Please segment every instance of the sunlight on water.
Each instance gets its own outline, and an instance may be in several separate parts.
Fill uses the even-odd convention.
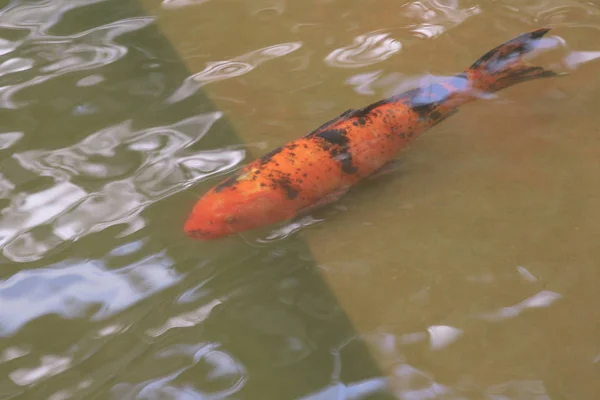
[[[600,357],[597,316],[598,268],[600,143],[598,138],[600,5],[593,1],[561,0],[438,0],[362,2],[257,0],[224,2],[205,0],[14,0],[0,9],[0,322],[0,398],[79,399],[425,399],[546,400],[562,398],[592,399],[599,390],[596,374]],[[215,242],[197,242],[183,235],[182,224],[198,197],[245,162],[303,134],[350,108],[359,108],[401,91],[425,87],[463,70],[489,49],[518,34],[544,26],[553,27],[531,62],[567,74],[494,94],[480,93],[480,99],[428,133],[400,155],[400,166],[391,174],[354,191],[334,205],[291,220]],[[445,93],[421,90],[422,100],[445,101]]]

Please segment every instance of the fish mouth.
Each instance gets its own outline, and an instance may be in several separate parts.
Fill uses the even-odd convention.
[[[185,234],[189,237],[193,239],[202,240],[214,240],[219,239],[223,237],[228,236],[234,232],[229,233],[225,232],[226,233],[216,233],[200,229],[186,229]]]
[[[234,233],[233,231],[223,231],[199,228],[196,225],[193,220],[188,220],[184,227],[184,233],[189,237],[193,239],[200,240],[212,240],[219,239],[223,237],[228,236]]]

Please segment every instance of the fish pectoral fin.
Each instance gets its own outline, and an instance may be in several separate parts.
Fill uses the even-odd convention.
[[[396,171],[400,168],[401,164],[400,160],[392,160],[385,164],[377,170],[370,175],[369,175],[368,179],[376,179],[382,176],[387,175]]]
[[[341,198],[349,191],[349,188],[341,188],[319,199],[315,202],[307,207],[303,208],[297,212],[297,216],[305,215],[317,209],[338,201]]]

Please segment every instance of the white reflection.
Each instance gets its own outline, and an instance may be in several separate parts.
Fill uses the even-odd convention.
[[[24,7],[19,7],[0,14],[0,26],[21,27],[26,26],[31,29],[29,36],[17,45],[28,45],[32,49],[23,49],[24,53],[34,53],[34,57],[30,59],[15,59],[6,62],[0,66],[0,74],[25,70],[33,67],[33,59],[45,65],[39,68],[36,76],[24,82],[0,87],[0,107],[13,109],[19,106],[13,99],[14,95],[25,88],[30,87],[71,72],[94,69],[107,64],[115,62],[126,55],[128,50],[125,46],[117,44],[115,40],[122,35],[142,28],[153,22],[153,17],[135,17],[121,20],[68,36],[56,36],[45,34],[46,29],[54,25],[61,16],[57,11],[64,12],[71,8],[76,1],[55,1],[64,6],[58,10],[45,3],[36,10],[36,19],[27,24],[26,17],[19,20],[9,20],[12,24],[7,23],[6,14],[16,14],[21,17],[25,16]],[[43,23],[39,18],[46,13],[52,14],[52,18]],[[97,2],[98,1],[79,2],[79,6]]]
[[[30,353],[30,350],[14,346],[15,347],[11,346],[4,349],[5,350],[0,353],[0,362],[7,362],[24,356]]]
[[[41,239],[36,238],[31,232],[26,232],[19,235],[13,240],[6,244],[3,249],[3,253],[13,261],[16,262],[32,262],[40,259],[42,254],[45,254],[54,248],[59,246],[62,242],[60,239],[53,235],[48,236]]]
[[[46,314],[56,314],[66,318],[76,318],[88,314],[93,307],[102,306],[92,315],[91,320],[104,318],[129,307],[144,298],[177,283],[181,278],[170,268],[174,262],[161,252],[147,257],[119,271],[107,269],[102,263],[89,261],[62,266],[58,268],[31,269],[18,272],[0,284],[0,337],[12,334],[29,321]],[[109,331],[104,327],[104,335]]]
[[[334,50],[330,54],[325,57],[325,62],[331,66],[343,68],[358,68],[374,64],[387,59],[402,48],[401,43],[393,38],[389,37],[388,33],[373,32],[354,37],[354,44]]]
[[[33,3],[13,2],[9,5],[3,8],[0,14],[0,27],[10,28],[25,29],[30,30],[30,36],[34,38],[46,37],[47,31],[62,19],[62,15],[71,10],[76,8],[100,2],[104,0],[43,0]]]
[[[15,186],[12,182],[5,178],[3,174],[1,172],[0,174],[0,198],[9,198]]]
[[[120,236],[126,235],[142,228],[145,222],[138,214],[147,206],[163,198],[186,188],[199,180],[229,169],[243,161],[245,154],[243,149],[185,152],[187,148],[202,138],[222,115],[219,111],[190,117],[168,126],[162,126],[136,131],[132,129],[130,121],[104,129],[89,136],[75,145],[55,150],[36,150],[12,155],[22,167],[39,175],[54,177],[57,182],[54,186],[36,193],[21,193],[12,197],[12,201],[0,218],[0,245],[5,256],[14,261],[29,261],[39,259],[50,250],[67,241],[73,240],[116,224],[124,224],[128,227]],[[71,183],[72,176],[84,176],[108,181],[103,185],[94,184],[94,191]],[[42,225],[51,225],[51,234],[32,236],[29,230]],[[137,161],[132,160],[131,151],[140,155]],[[110,158],[104,162],[99,157]]]
[[[264,243],[284,239],[288,237],[292,234],[309,226],[314,225],[323,221],[323,219],[317,219],[310,216],[304,216],[297,220],[291,222],[279,228],[275,229],[271,232],[263,239],[257,239],[257,241]]]
[[[374,395],[387,389],[388,383],[387,378],[374,378],[349,384],[339,383],[329,386],[316,393],[300,398],[302,400],[325,400],[334,399],[355,400],[366,399],[373,395]]]
[[[519,273],[523,278],[524,279],[530,282],[534,282],[538,280],[535,276],[534,274],[533,274],[523,266],[519,266],[518,265],[517,270]]]
[[[421,21],[413,25],[411,31],[426,38],[433,38],[438,36],[452,28],[457,26],[464,22],[467,18],[481,13],[482,11],[478,5],[466,8],[461,8],[458,1],[452,0],[422,0],[418,1],[412,1],[404,6],[403,14],[408,17],[413,21]]]
[[[8,40],[1,38],[0,39],[0,55],[3,55],[9,53],[13,51],[18,47],[19,43],[20,42],[12,42]]]
[[[222,303],[224,301],[217,299],[215,299],[204,305],[203,305],[192,311],[183,313],[179,315],[170,318],[160,327],[150,329],[146,331],[146,334],[153,337],[157,337],[163,334],[169,330],[175,328],[189,327],[197,325],[206,320],[213,308]]]
[[[77,383],[73,388],[60,390],[49,397],[48,396],[48,400],[63,400],[70,399],[74,398],[74,393],[78,390],[82,390],[88,388],[92,385],[93,381],[90,379],[86,379]]]
[[[112,324],[106,326],[102,328],[97,331],[97,335],[101,337],[110,336],[115,335],[124,331],[125,331],[125,326],[120,324]]]
[[[580,66],[580,65],[600,58],[600,51],[574,51],[565,57],[564,61],[567,66],[571,69],[575,69]]]
[[[162,0],[161,5],[163,8],[168,9],[172,9],[181,8],[186,6],[197,5],[198,5],[206,2],[210,0]]]
[[[173,103],[184,99],[192,95],[201,87],[208,83],[214,82],[242,75],[251,71],[261,64],[269,60],[287,55],[297,50],[302,46],[302,42],[289,42],[275,45],[259,49],[245,54],[229,60],[209,63],[205,69],[187,78],[181,86],[167,99],[167,103]]]
[[[400,364],[393,369],[393,386],[399,399],[413,400],[444,399],[456,398],[453,395],[453,390],[449,387],[435,382],[432,377],[421,371],[407,364]]]
[[[533,22],[539,26],[548,26],[562,24],[564,25],[573,24],[577,26],[594,26],[592,25],[587,25],[586,22],[590,15],[599,15],[597,2],[589,1],[567,0],[550,0],[526,2],[519,0],[504,0],[503,6],[507,9],[513,12],[515,16],[525,20],[529,23]]]
[[[17,195],[12,198],[12,204],[3,210],[2,218],[0,220],[0,246],[4,245],[18,235],[24,233],[29,229],[33,227],[47,222],[85,197],[86,193],[79,187],[69,182],[61,182],[52,187],[37,193],[29,194],[22,193]]]
[[[39,366],[32,368],[21,368],[11,372],[9,374],[10,379],[16,384],[20,386],[25,386],[30,385],[40,380],[63,372],[71,366],[72,360],[70,357],[61,357],[50,355],[46,355],[41,357]]]
[[[373,95],[376,93],[371,86],[374,82],[375,83],[380,76],[382,72],[381,70],[377,71],[355,75],[347,79],[345,82],[354,87],[355,92],[362,95]]]
[[[142,248],[145,243],[145,240],[137,240],[137,241],[126,243],[122,245],[115,247],[107,254],[111,257],[115,257],[124,256],[136,253]]]
[[[24,136],[23,132],[7,132],[5,133],[0,133],[0,150],[9,148],[17,142]]]
[[[27,70],[31,69],[34,63],[35,62],[31,59],[15,57],[7,60],[0,64],[0,76]]]
[[[144,205],[146,198],[137,192],[131,181],[122,181],[110,182],[103,187],[102,191],[89,195],[69,212],[62,215],[53,223],[53,233],[64,241],[76,239],[86,234],[102,230],[109,226],[124,222],[126,222],[132,211],[137,209]]]
[[[86,87],[95,85],[100,83],[104,81],[104,77],[101,75],[97,74],[93,74],[83,78],[79,80],[76,84],[76,86],[82,87]]]
[[[229,353],[219,349],[216,343],[205,343],[198,345],[175,345],[160,352],[159,357],[164,358],[187,356],[189,365],[182,368],[175,373],[140,383],[136,385],[122,382],[115,384],[111,391],[114,398],[126,400],[130,399],[151,398],[196,399],[219,399],[232,398],[237,392],[243,388],[247,380],[247,371],[243,364]],[[203,379],[211,381],[210,389],[200,389],[198,385],[182,385],[174,382],[180,375],[200,364]]]
[[[499,321],[510,318],[513,318],[519,315],[528,309],[547,307],[563,296],[553,291],[542,291],[529,298],[513,306],[505,307],[495,312],[489,313],[482,315],[482,318],[489,321]]]
[[[522,399],[541,400],[551,400],[551,397],[547,395],[547,391],[543,382],[539,380],[523,380],[519,381],[513,381],[489,387],[485,392],[487,400],[493,400]]]
[[[446,347],[457,340],[463,333],[463,331],[459,329],[450,326],[438,325],[436,326],[431,326],[427,328],[430,338],[430,347],[434,350],[439,350]]]

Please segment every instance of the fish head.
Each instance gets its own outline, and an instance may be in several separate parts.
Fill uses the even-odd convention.
[[[219,190],[213,188],[197,201],[184,226],[184,232],[193,239],[208,240],[218,239],[229,235],[257,228],[291,216],[282,205],[282,199],[279,193],[264,187],[263,190],[244,190],[244,185],[238,185]]]

